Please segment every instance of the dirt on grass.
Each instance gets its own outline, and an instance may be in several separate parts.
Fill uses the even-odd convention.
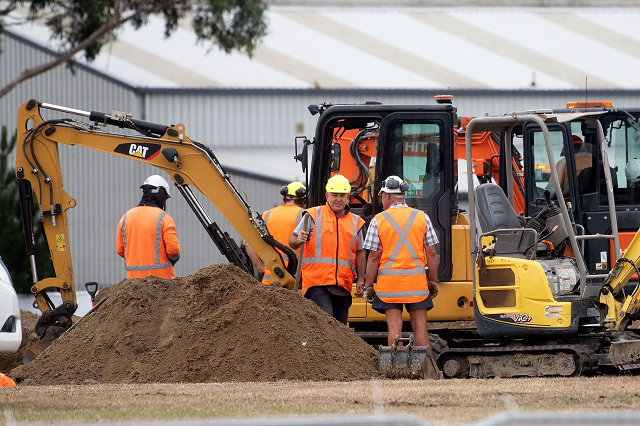
[[[290,290],[263,285],[233,265],[212,265],[192,275],[171,280],[152,277],[125,280],[98,293],[96,303],[107,298],[96,311],[81,320],[31,363],[16,368],[8,374],[19,384],[147,383],[252,382],[285,380],[344,381],[368,379],[377,376],[377,352],[348,328],[328,315],[313,303]]]

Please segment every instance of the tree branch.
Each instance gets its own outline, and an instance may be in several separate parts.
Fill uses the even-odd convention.
[[[147,11],[146,6],[150,6],[150,2],[142,2],[138,8],[131,15],[121,19],[117,9],[109,19],[106,24],[95,31],[87,38],[75,47],[67,52],[59,56],[55,59],[39,66],[25,70],[16,78],[5,86],[0,91],[0,99],[16,86],[22,82],[56,67],[71,59],[76,54],[84,49],[88,46],[98,41],[105,36],[125,23],[145,13],[153,12],[153,9]]]

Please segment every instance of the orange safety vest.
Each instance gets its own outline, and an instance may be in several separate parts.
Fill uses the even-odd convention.
[[[424,238],[426,230],[426,218],[422,211],[407,207],[389,209],[376,215],[378,230],[382,248],[379,267],[377,274],[376,294],[383,301],[389,303],[414,303],[422,301],[428,297],[429,293],[425,269]]]
[[[16,384],[11,378],[7,376],[2,373],[0,373],[0,387],[12,387],[16,386]]]
[[[262,217],[271,235],[279,242],[288,246],[289,237],[294,231],[302,216],[303,211],[302,207],[295,205],[281,205],[263,213]],[[269,269],[265,267],[262,283],[269,285],[271,273]],[[286,266],[288,265],[288,257],[282,253],[281,254]]]
[[[357,244],[357,234],[364,224],[364,219],[349,212],[338,219],[327,203],[326,204],[320,207],[314,207],[307,210],[314,222],[314,228],[310,240],[305,243],[301,269],[302,273],[302,289],[304,294],[311,286],[333,285],[338,284],[351,293],[355,272],[354,266]]]
[[[173,267],[170,259],[178,260],[180,253],[180,246],[178,241],[174,222],[170,215],[158,207],[144,206],[137,206],[126,213],[119,222],[117,236],[117,253],[125,258],[127,278],[139,278],[153,275],[163,278],[175,278]]]

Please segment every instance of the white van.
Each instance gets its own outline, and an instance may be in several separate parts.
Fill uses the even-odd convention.
[[[5,265],[0,258],[0,352],[13,352],[17,351],[21,344],[22,338],[22,330],[19,303],[17,295],[13,286],[11,278]]]

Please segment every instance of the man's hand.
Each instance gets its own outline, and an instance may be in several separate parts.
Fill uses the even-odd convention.
[[[366,287],[364,291],[364,297],[365,301],[369,303],[373,303],[374,299],[375,291],[372,285],[371,287]]]
[[[439,291],[439,287],[438,282],[434,281],[428,281],[428,289],[433,300],[436,296],[437,296]]]
[[[309,233],[305,231],[301,231],[297,234],[297,238],[298,242],[300,245],[308,241]]]
[[[356,285],[356,291],[354,294],[355,297],[363,297],[364,291],[364,282],[357,282]]]

